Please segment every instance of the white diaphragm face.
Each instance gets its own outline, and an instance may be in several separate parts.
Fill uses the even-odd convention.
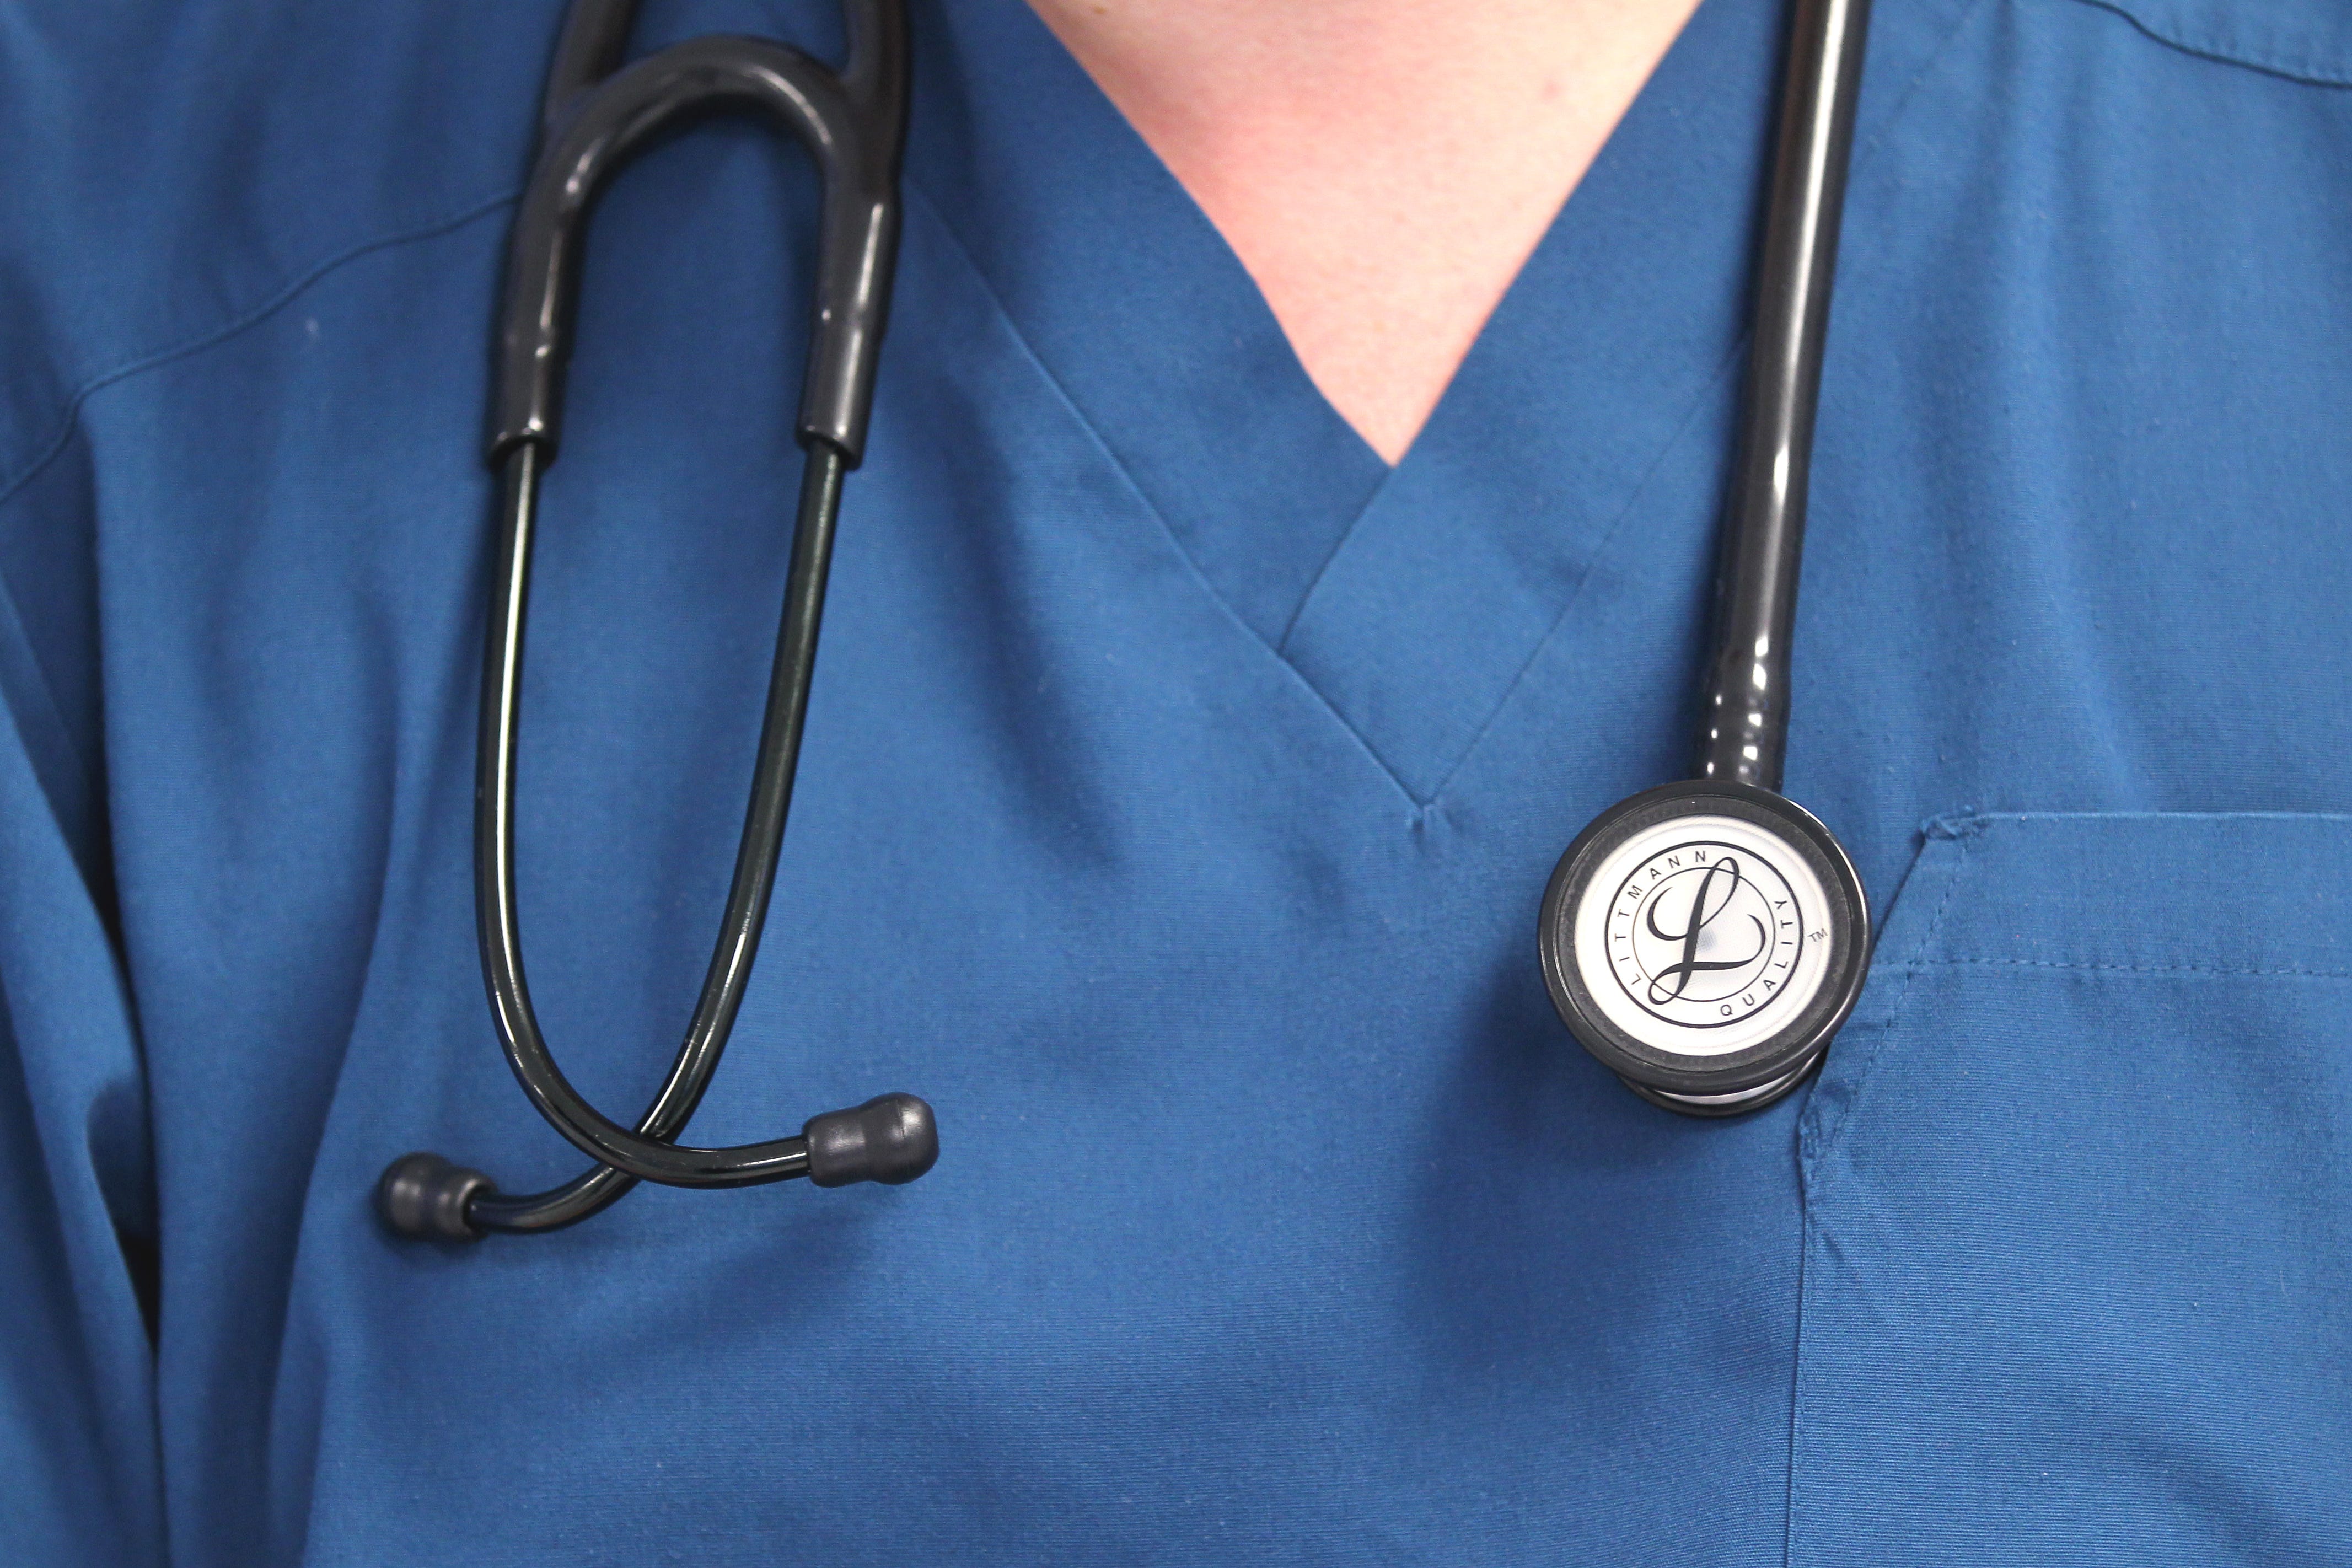
[[[1819,878],[1795,847],[1767,827],[1727,816],[1696,815],[1654,824],[1614,847],[1596,868],[1572,916],[1574,956],[1585,987],[1606,1017],[1627,1035],[1655,1050],[1701,1058],[1727,1056],[1766,1041],[1800,1016],[1822,987],[1832,958],[1829,900]]]

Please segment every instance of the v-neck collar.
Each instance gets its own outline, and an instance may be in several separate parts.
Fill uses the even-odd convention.
[[[1323,562],[1389,472],[1387,467],[1314,387],[1253,281],[1206,216],[1091,79],[1021,0],[934,0],[915,12],[920,77],[908,146],[908,175],[958,236],[1022,337],[1232,609],[1270,645],[1276,643]]]
[[[1417,802],[1436,796],[1616,537],[1673,531],[1685,550],[1713,528],[1764,177],[1785,18],[1781,0],[1705,0],[1490,317],[1413,446],[1391,471],[1321,396],[1240,261],[1165,166],[1021,0],[932,0],[916,13],[921,77],[908,150],[908,180],[940,211],[1034,354],[1235,615],[1315,687]],[[1690,474],[1645,500],[1644,486],[1669,455]],[[1695,581],[1683,613],[1696,616],[1706,585]]]

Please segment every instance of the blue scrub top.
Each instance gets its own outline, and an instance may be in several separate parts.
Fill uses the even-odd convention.
[[[2352,1533],[2352,23],[2339,0],[1878,0],[1822,412],[1787,785],[1851,847],[1878,917],[1871,984],[1813,1087],[1745,1121],[1685,1121],[1628,1095],[1559,1026],[1535,963],[1535,907],[1560,848],[1603,805],[1685,771],[1782,20],[1777,0],[1707,0],[1512,288],[1406,460],[1389,470],[1317,395],[1235,258],[1116,112],[1017,0],[918,3],[907,222],[869,462],[851,480],[782,886],[740,1030],[692,1137],[739,1142],[896,1088],[937,1104],[942,1158],[912,1187],[638,1193],[576,1230],[451,1249],[389,1238],[369,1207],[387,1160],[432,1147],[527,1192],[580,1167],[515,1090],[483,1007],[469,889],[473,731],[492,492],[482,453],[489,323],[557,5],[73,5],[0,12],[0,1552],[28,1563],[2343,1563]],[[565,450],[550,483],[526,683],[520,898],[540,1012],[566,1069],[625,1120],[658,1083],[707,959],[739,824],[788,543],[814,181],[796,150],[730,124],[653,153],[597,218]],[[726,28],[839,47],[824,0],[653,0],[637,47]]]

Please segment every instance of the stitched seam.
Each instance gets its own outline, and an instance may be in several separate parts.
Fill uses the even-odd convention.
[[[1906,968],[1904,983],[1883,1026],[1876,1032],[1853,1074],[1851,1091],[1834,1123],[1817,1125],[1810,1137],[1799,1132],[1799,1183],[1803,1218],[1799,1265],[1798,1308],[1791,1389],[1790,1437],[1784,1520],[1783,1568],[1794,1563],[1800,1514],[1799,1458],[1804,1430],[1801,1388],[1807,1323],[1807,1268],[1820,1237],[1814,1173],[1825,1171],[1827,1160],[1859,1102],[1884,1046],[1907,1008],[1908,998],[1928,949],[1940,931],[1952,900],[1966,873],[1969,848],[1969,835],[1949,839],[1958,846],[1949,881]]]
[[[2252,45],[2215,37],[2169,33],[2112,0],[2073,0],[2118,17],[2149,40],[2191,57],[2285,79],[2301,84],[2340,89],[2352,86],[2352,62],[2274,55]]]
[[[37,657],[26,630],[18,595],[4,573],[0,574],[0,639],[6,642],[13,655],[0,654],[20,667],[31,689],[21,694],[28,705],[37,700],[39,710],[18,716],[20,732],[31,722],[40,724],[72,776],[63,783],[78,793],[79,802],[95,804],[102,813],[104,805],[96,801],[101,770],[98,759],[88,756],[72,741],[72,731],[49,675]],[[60,802],[47,795],[48,780],[40,777],[41,770],[37,764],[32,769],[62,838],[68,818]],[[97,844],[71,844],[73,858],[87,884],[93,883],[92,868],[83,858],[100,851]],[[19,733],[29,763],[35,752],[32,737]],[[5,681],[0,679],[0,700],[6,700]],[[0,498],[0,508],[8,504],[6,498]]]
[[[1784,1494],[1784,1528],[1782,1568],[1790,1568],[1794,1562],[1799,1505],[1799,1478],[1798,1458],[1804,1435],[1802,1390],[1807,1321],[1805,1307],[1810,1260],[1817,1236],[1814,1209],[1809,1202],[1802,1203],[1797,1278],[1797,1320],[1792,1352],[1789,1446]]]
[[[1390,465],[1370,497],[1329,547],[1285,623],[1279,639],[1274,644],[1276,653],[1288,661],[1290,641],[1321,584],[1342,552],[1396,479],[1396,475],[1412,454],[1409,448],[1396,464]],[[1423,426],[1436,416],[1433,406]]]
[[[1949,841],[1957,845],[1955,864],[1944,895],[1911,957],[1905,963],[1905,980],[1883,1026],[1873,1037],[1868,1049],[1851,1075],[1851,1091],[1834,1123],[1822,1126],[1814,1141],[1813,1155],[1816,1164],[1823,1161],[1860,1103],[1877,1060],[1892,1033],[1906,1011],[1909,995],[1919,973],[1930,965],[1925,956],[1941,931],[1951,902],[1966,874],[1972,840],[1965,837]]]
[[[229,322],[173,345],[146,353],[92,378],[69,396],[55,434],[19,474],[0,483],[0,504],[5,504],[67,449],[87,399],[103,388],[213,347],[263,321],[341,267],[373,253],[452,232],[513,201],[519,191],[509,190],[423,226],[362,242],[325,258]]]
[[[2223,822],[2251,822],[2352,826],[2352,813],[2327,811],[2232,809],[2192,811],[2147,811],[2051,810],[1961,814],[1936,819],[1934,824],[1952,832],[1979,831],[1990,826],[2014,827],[2021,830],[2085,823],[2108,825]]]
[[[2190,964],[2137,964],[1953,955],[1929,959],[1914,958],[1911,964],[1915,969],[1948,965],[2015,966],[2053,970],[2155,974],[2187,973],[2223,976],[2298,976],[2334,979],[2352,979],[2352,971],[2290,966],[2271,968]]]
[[[451,232],[513,201],[514,191],[497,197],[472,204],[457,214],[420,227],[356,244],[322,260],[226,324],[144,354],[91,378],[68,397],[56,432],[16,477],[0,483],[0,508],[10,506],[52,465],[70,450],[88,398],[109,386],[211,348],[263,321],[342,266],[373,253]],[[24,663],[56,734],[70,734],[48,675],[28,653]],[[85,793],[97,787],[97,763],[71,745],[61,747]],[[12,584],[0,578],[0,599],[22,626]]]
[[[1143,507],[1195,583],[1228,622],[1265,652],[1285,674],[1315,700],[1344,730],[1418,814],[1426,806],[1331,700],[1239,616],[1212,584],[1167,520],[1044,360],[1036,353],[986,275],[942,212],[913,179],[901,174],[902,194],[910,201],[919,201],[972,278],[1011,338],[1133,497]]]
[[[1925,55],[1912,79],[1905,85],[1882,121],[1863,145],[1856,149],[1850,161],[1849,185],[1853,174],[1867,168],[1869,162],[1907,114],[1912,101],[1933,75],[1945,65],[1953,42],[1976,16],[1987,8],[1988,0],[1969,0],[1958,7],[1943,39]]]
[[[1638,509],[1654,479],[1675,451],[1724,379],[1739,363],[1748,340],[1745,333],[1694,395],[1675,428],[1633,488],[1626,503],[1605,529],[1579,573],[1574,588],[1533,645],[1457,757],[1432,788],[1429,804],[1433,804],[1478,749],[1508,708],[1512,697],[1581,600],[1622,527]]]

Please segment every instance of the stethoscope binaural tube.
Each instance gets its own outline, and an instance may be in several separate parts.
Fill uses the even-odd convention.
[[[547,88],[544,149],[518,214],[510,250],[492,461],[500,470],[500,520],[480,719],[476,822],[476,907],[485,980],[502,1047],[526,1095],[556,1130],[599,1164],[560,1188],[520,1197],[499,1194],[485,1174],[422,1152],[394,1162],[377,1185],[378,1211],[398,1234],[454,1239],[558,1228],[599,1213],[641,1179],[681,1186],[732,1187],[807,1177],[819,1185],[913,1181],[932,1166],[938,1142],[929,1107],[901,1093],[811,1119],[799,1134],[730,1148],[691,1148],[672,1142],[693,1114],[726,1046],[753,964],[774,880],[806,711],[844,476],[861,458],[899,224],[896,178],[906,113],[906,37],[901,0],[848,0],[849,60],[840,75],[796,50],[766,40],[719,36],[693,38],[608,76],[627,33],[635,0],[580,0],[568,16]],[[540,484],[555,454],[586,220],[599,191],[631,156],[687,117],[729,109],[761,111],[797,134],[819,160],[824,186],[817,304],[798,426],[805,458],[783,612],[745,824],[718,942],[685,1040],[657,1096],[633,1129],[603,1117],[567,1080],[544,1044],[529,994],[515,903],[514,798],[524,630]]]
[[[1538,942],[1549,994],[1573,1035],[1643,1099],[1687,1115],[1727,1116],[1763,1108],[1793,1090],[1813,1068],[1854,1005],[1868,970],[1871,933],[1865,896],[1849,858],[1824,825],[1779,793],[1789,720],[1790,658],[1814,426],[1842,212],[1867,31],[1869,0],[1795,0],[1759,276],[1738,463],[1722,530],[1712,654],[1703,681],[1696,777],[1631,796],[1594,820],[1561,857],[1543,900]]]

